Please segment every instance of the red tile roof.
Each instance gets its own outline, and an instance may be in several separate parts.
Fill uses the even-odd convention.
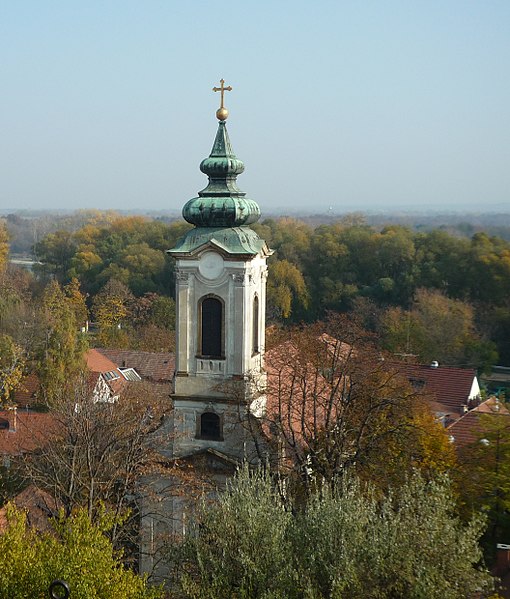
[[[441,404],[456,414],[462,414],[462,405],[467,405],[472,386],[476,376],[476,371],[473,369],[464,369],[456,367],[440,366],[436,368],[425,365],[399,363],[397,366],[399,372],[406,376],[415,388],[430,396],[432,400]]]
[[[106,358],[114,362],[120,367],[131,367],[135,369],[142,378],[149,379],[155,382],[171,382],[175,371],[175,358],[174,354],[167,352],[152,352],[125,350],[98,348],[96,351],[101,353]]]
[[[12,398],[14,403],[20,407],[31,407],[41,402],[38,396],[40,388],[40,381],[35,373],[30,373],[23,379],[21,383],[15,391]]]
[[[4,427],[0,428],[0,454],[9,455],[18,455],[41,447],[46,443],[54,436],[58,434],[59,426],[59,421],[55,416],[49,413],[34,412],[30,410],[18,409],[16,415],[16,427],[13,433],[5,423],[14,417],[12,410],[6,410],[0,411],[0,422],[4,423]]]
[[[19,509],[26,512],[28,526],[36,528],[39,532],[53,530],[51,523],[51,518],[57,516],[60,506],[59,502],[48,493],[34,485],[30,485],[10,501]],[[6,511],[5,507],[0,510],[0,531],[5,530],[7,524]]]
[[[447,427],[449,434],[453,436],[456,447],[462,447],[475,442],[483,433],[483,428],[480,419],[480,415],[491,415],[494,417],[509,417],[510,413],[503,405],[498,402],[496,398],[491,397],[478,406],[466,413],[453,423]]]
[[[91,349],[86,352],[85,357],[89,371],[94,374],[101,375],[103,379],[115,395],[119,394],[126,386],[130,382],[136,382],[134,378],[128,379],[116,363],[97,349]],[[98,377],[96,376],[94,380],[96,383]]]
[[[117,370],[117,365],[107,357],[97,350],[95,349],[91,349],[86,352],[85,357],[86,362],[88,369],[92,372],[103,373]]]

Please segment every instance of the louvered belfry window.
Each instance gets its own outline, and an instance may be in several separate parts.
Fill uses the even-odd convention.
[[[201,355],[214,358],[223,358],[222,338],[223,318],[223,304],[219,299],[212,297],[208,297],[203,300],[201,304]]]

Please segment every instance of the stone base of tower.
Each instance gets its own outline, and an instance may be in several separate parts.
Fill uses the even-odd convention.
[[[201,498],[213,499],[225,489],[227,482],[234,474],[240,463],[217,450],[206,448],[188,456],[173,460],[168,460],[162,472],[144,479],[145,489],[151,490],[142,494],[139,500],[141,515],[140,548],[139,563],[140,573],[148,575],[151,583],[160,583],[171,584],[172,565],[169,555],[171,547],[183,539],[192,524],[194,511]]]

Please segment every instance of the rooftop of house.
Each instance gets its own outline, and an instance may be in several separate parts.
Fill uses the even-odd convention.
[[[92,372],[102,373],[106,373],[112,371],[117,371],[118,365],[98,350],[94,349],[89,349],[85,354],[85,358],[88,369]]]
[[[40,403],[39,392],[40,383],[39,379],[35,373],[29,373],[21,382],[13,393],[12,399],[13,403],[20,407],[26,408],[27,407],[33,407]]]
[[[96,349],[90,349],[85,353],[85,358],[89,371],[94,374],[100,374],[102,378],[115,394],[119,393],[125,386],[129,382],[138,382],[142,380],[137,372],[132,366],[123,368]]]
[[[58,434],[59,426],[59,421],[53,414],[49,413],[37,412],[26,409],[9,409],[0,411],[0,455],[18,455],[25,452],[32,451],[42,446],[49,441],[52,435]]]
[[[50,494],[34,485],[30,485],[14,497],[11,502],[17,509],[22,510],[26,513],[28,525],[35,528],[41,532],[52,530],[51,519],[57,515],[60,506],[56,500]],[[7,524],[6,507],[0,508],[0,532],[6,529]]]
[[[467,412],[447,427],[448,433],[452,436],[456,446],[461,447],[476,442],[483,434],[483,427],[479,417],[482,415],[490,415],[494,417],[509,417],[510,413],[506,407],[494,397],[490,397],[478,406]]]
[[[98,348],[96,352],[101,354],[104,358],[117,364],[120,368],[129,367],[133,368],[139,373],[142,378],[150,380],[154,382],[171,382],[175,371],[175,357],[173,353],[167,352],[149,352],[141,351]]]
[[[437,363],[426,365],[399,363],[398,369],[409,381],[417,391],[421,391],[430,396],[431,400],[439,404],[448,412],[452,412],[458,415],[463,413],[463,405],[469,405],[470,400],[474,399],[479,392],[475,369],[465,369],[456,367],[436,365]]]

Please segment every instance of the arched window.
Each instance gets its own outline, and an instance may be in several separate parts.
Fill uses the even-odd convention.
[[[200,415],[200,426],[199,437],[203,439],[214,440],[222,440],[221,419],[219,415],[213,412],[206,412]]]
[[[259,353],[259,299],[256,294],[253,301],[253,311],[252,334],[252,354],[256,354]]]
[[[213,297],[207,297],[201,300],[200,309],[200,355],[213,358],[224,358],[223,343],[223,304],[220,299]]]

